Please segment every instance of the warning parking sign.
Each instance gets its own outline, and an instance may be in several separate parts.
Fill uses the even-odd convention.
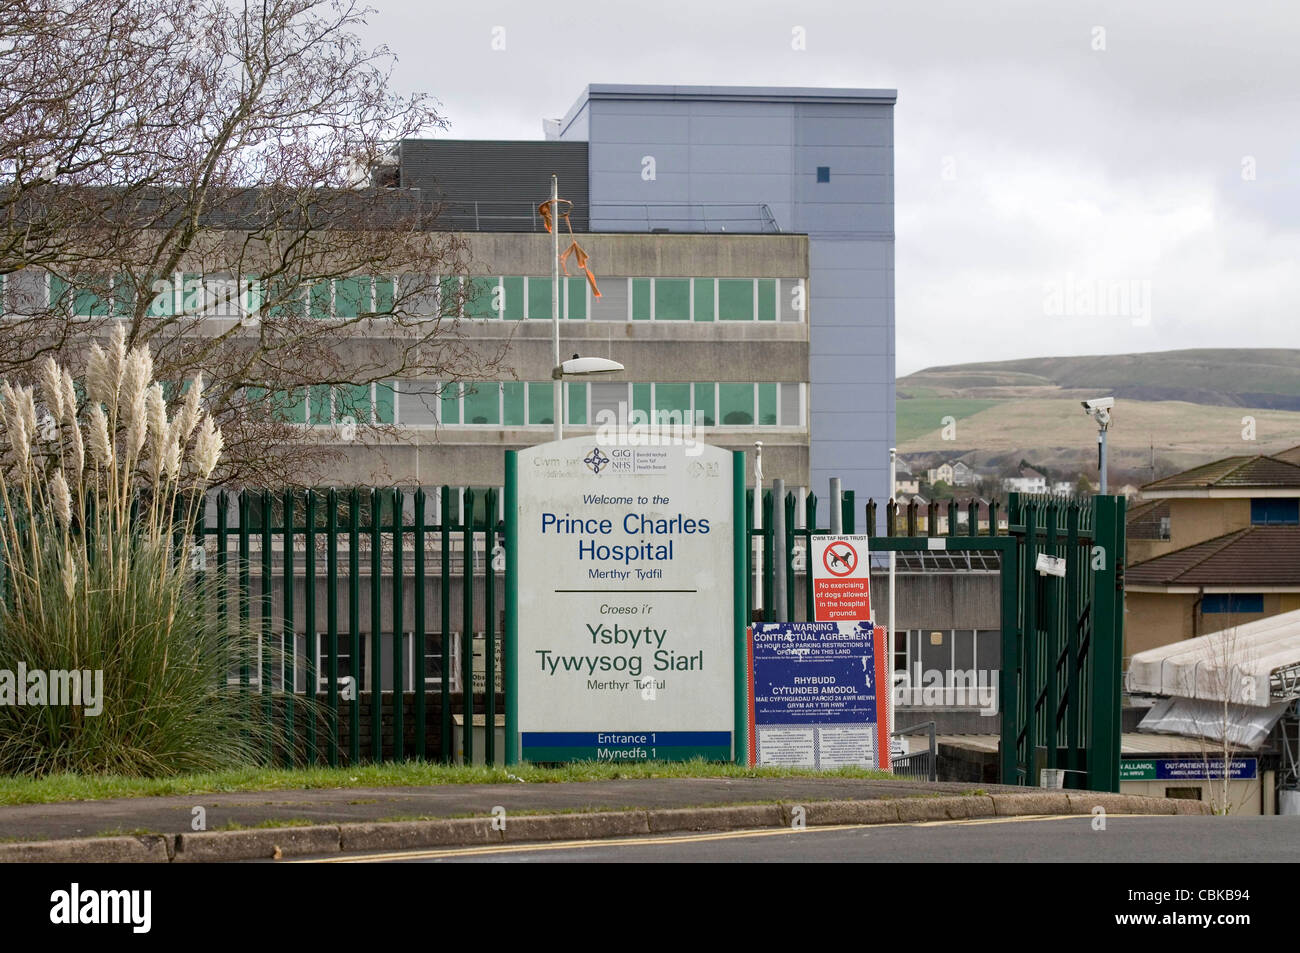
[[[868,536],[864,535],[844,536],[812,536],[811,553],[815,622],[867,621],[871,619],[869,580]]]

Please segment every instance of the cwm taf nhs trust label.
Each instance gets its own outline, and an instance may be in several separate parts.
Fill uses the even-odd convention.
[[[633,446],[580,437],[521,450],[516,457],[517,712],[521,757],[526,761],[727,759],[732,757],[734,720],[733,499],[732,453],[697,443],[684,446]]]

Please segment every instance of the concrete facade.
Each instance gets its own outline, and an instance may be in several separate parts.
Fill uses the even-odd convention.
[[[649,382],[778,384],[782,403],[777,426],[727,425],[720,419],[696,438],[730,449],[746,450],[752,479],[754,442],[763,441],[765,478],[782,478],[792,487],[810,485],[807,383],[809,379],[809,330],[813,303],[799,313],[778,309],[772,320],[633,320],[629,306],[629,283],[645,278],[751,279],[770,283],[772,288],[807,287],[809,248],[807,236],[782,234],[608,234],[582,236],[583,247],[590,255],[602,296],[586,295],[585,318],[561,320],[561,354],[607,357],[625,364],[625,372],[578,380],[584,385],[606,388]],[[433,382],[396,382],[397,425],[391,435],[367,432],[354,443],[339,443],[329,428],[315,428],[315,438],[338,444],[338,458],[331,462],[328,482],[337,485],[450,485],[499,486],[504,482],[504,452],[553,439],[550,424],[513,426],[501,419],[482,427],[444,422]],[[493,376],[503,382],[549,382],[554,362],[550,319],[460,318],[453,330],[481,359],[503,354]],[[494,281],[511,277],[549,279],[551,239],[545,234],[499,232],[458,234],[467,244],[475,280]],[[597,432],[594,413],[583,423],[565,422],[566,436]],[[577,279],[568,289],[575,296],[587,290]]]
[[[818,302],[810,340],[811,477],[813,489],[824,492],[829,477],[838,476],[862,497],[888,498],[888,451],[895,441],[894,405],[895,393],[893,148],[894,90],[589,85],[560,124],[559,139],[588,141],[592,231],[620,231],[632,228],[703,232],[773,230],[809,235],[810,293]]]

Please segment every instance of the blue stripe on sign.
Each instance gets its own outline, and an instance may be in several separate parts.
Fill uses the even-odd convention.
[[[613,731],[609,732],[524,732],[520,734],[523,747],[565,747],[616,746],[622,744],[651,744],[665,746],[712,746],[729,745],[731,741],[731,732],[675,732],[653,731]]]

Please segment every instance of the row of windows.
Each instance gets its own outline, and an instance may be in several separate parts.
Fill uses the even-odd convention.
[[[249,401],[271,400],[274,414],[288,422],[318,425],[352,422],[368,424],[499,426],[553,425],[554,382],[511,382],[441,383],[433,381],[396,381],[366,385],[322,386],[271,394],[261,388],[249,388]],[[621,420],[630,425],[654,423],[694,423],[701,426],[803,426],[805,402],[803,383],[659,383],[565,382],[566,423],[581,426]],[[614,418],[602,417],[602,412],[611,412]]]
[[[465,278],[445,277],[418,287],[414,279],[356,276],[319,282],[288,295],[264,287],[258,276],[224,277],[185,273],[138,288],[126,277],[71,280],[49,275],[47,299],[77,317],[127,316],[140,294],[149,298],[148,313],[152,318],[196,313],[217,317],[242,317],[255,314],[269,298],[277,316],[291,309],[316,319],[346,319],[391,312],[399,294],[408,312],[440,314],[440,301],[457,294],[465,296],[460,314],[467,318],[526,320],[552,318],[552,280],[547,277],[505,276]],[[561,278],[560,317],[571,320],[736,321],[803,321],[805,289],[802,280],[767,278],[606,278],[606,293],[596,312],[589,285],[584,277]]]

